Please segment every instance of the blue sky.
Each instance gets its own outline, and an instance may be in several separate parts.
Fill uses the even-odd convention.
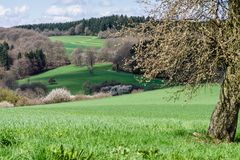
[[[0,27],[8,27],[16,25],[27,24],[41,23],[56,22],[63,22],[70,21],[79,20],[83,18],[97,17],[106,16],[114,14],[134,15],[142,15],[144,14],[140,6],[137,2],[137,0],[0,0]]]

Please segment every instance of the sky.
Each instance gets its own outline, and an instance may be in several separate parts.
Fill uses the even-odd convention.
[[[58,22],[64,22],[78,20],[85,18],[108,16],[109,15],[116,14],[120,15],[121,14],[132,16],[145,15],[141,7],[137,2],[137,0],[0,0],[0,27],[8,27],[25,24],[49,23]]]

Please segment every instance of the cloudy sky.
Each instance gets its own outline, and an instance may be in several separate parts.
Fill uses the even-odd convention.
[[[83,18],[97,17],[106,16],[114,14],[139,15],[144,15],[140,6],[136,1],[138,0],[0,0],[0,27],[7,27],[24,24],[42,23],[53,22],[64,22],[68,21],[79,20]]]

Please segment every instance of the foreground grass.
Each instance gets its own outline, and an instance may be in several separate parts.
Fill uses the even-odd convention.
[[[77,102],[22,108],[0,110],[0,159],[55,159],[50,155],[62,145],[68,150],[74,147],[78,151],[84,150],[85,155],[93,154],[92,159],[104,160],[109,159],[239,159],[240,155],[240,147],[237,143],[229,144],[215,144],[205,139],[198,139],[192,136],[193,132],[205,133],[209,122],[210,115],[217,100],[219,90],[216,85],[211,92],[203,89],[199,92],[197,97],[186,103],[181,99],[176,102],[168,101],[164,98],[176,89],[168,89],[131,95],[110,98],[98,100]]]
[[[82,92],[82,85],[87,81],[91,82],[92,83],[97,84],[101,83],[105,81],[110,81],[114,80],[118,82],[121,82],[125,84],[133,84],[144,87],[148,87],[154,83],[158,84],[162,83],[158,80],[156,80],[146,86],[143,84],[137,81],[136,77],[132,74],[125,73],[121,72],[116,72],[111,70],[111,65],[109,64],[99,64],[94,67],[94,71],[93,75],[89,74],[89,73],[86,67],[82,67],[74,66],[73,65],[61,67],[47,72],[34,76],[19,81],[20,84],[24,83],[28,83],[28,82],[30,78],[30,82],[40,82],[46,85],[47,85],[48,89],[50,90],[56,88],[61,88],[63,87],[69,89],[73,94],[77,93]],[[49,85],[48,82],[49,78],[55,78],[58,84],[54,85]]]
[[[89,48],[96,48],[98,49],[102,47],[104,42],[105,41],[94,36],[54,36],[49,38],[53,41],[59,41],[63,43],[68,55],[71,55],[74,49],[76,48],[80,48],[84,49]]]

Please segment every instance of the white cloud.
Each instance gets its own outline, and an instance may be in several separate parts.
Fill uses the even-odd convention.
[[[111,0],[101,0],[100,3],[100,5],[107,7],[111,6],[112,4]]]
[[[64,8],[61,8],[57,6],[54,5],[52,6],[51,7],[47,9],[46,13],[49,15],[57,16],[62,15],[64,15],[66,13]]]
[[[66,12],[67,10],[68,15],[72,15],[76,16],[82,13],[82,7],[79,5],[74,5],[67,7]]]
[[[21,5],[23,6],[18,6],[14,7],[14,13],[17,14],[21,14],[26,13],[29,9],[30,8],[26,5]]]
[[[82,12],[82,7],[79,5],[71,5],[64,8],[65,7],[61,7],[55,5],[51,6],[51,7],[47,9],[46,13],[51,16],[76,16],[81,14]]]
[[[29,9],[30,8],[26,5],[18,6],[16,6],[12,8],[8,8],[0,5],[0,16],[4,17],[9,16],[20,16],[26,13]]]
[[[0,26],[7,27],[16,25],[23,24],[25,23],[28,16],[29,7],[26,5],[17,6],[9,7],[5,7],[1,5],[0,6]]]
[[[4,16],[8,14],[10,11],[11,13],[11,9],[9,8],[5,8],[5,7],[0,5],[0,16]]]

